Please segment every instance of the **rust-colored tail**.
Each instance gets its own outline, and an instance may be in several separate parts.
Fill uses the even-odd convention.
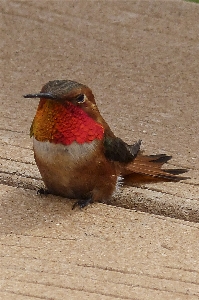
[[[182,177],[177,175],[187,172],[187,169],[161,169],[162,165],[171,159],[173,157],[163,154],[146,156],[141,154],[137,154],[139,155],[135,158],[133,162],[126,165],[125,167],[122,171],[122,175],[124,178],[124,183],[128,185],[135,184],[139,184],[148,182],[169,181],[177,181],[187,179],[187,177]]]

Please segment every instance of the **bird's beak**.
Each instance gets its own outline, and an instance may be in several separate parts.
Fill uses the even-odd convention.
[[[24,98],[39,98],[52,99],[57,100],[57,97],[54,95],[50,93],[41,93],[43,92],[36,94],[31,94],[23,95]]]

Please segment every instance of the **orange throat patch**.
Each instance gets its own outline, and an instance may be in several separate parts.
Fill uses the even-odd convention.
[[[104,129],[102,125],[98,123],[90,117],[80,107],[76,106],[69,102],[63,105],[53,100],[41,99],[34,119],[30,131],[30,135],[35,137],[39,141],[48,141],[56,144],[59,143],[65,145],[69,145],[75,141],[80,144],[88,143],[96,139],[102,140],[104,133]]]

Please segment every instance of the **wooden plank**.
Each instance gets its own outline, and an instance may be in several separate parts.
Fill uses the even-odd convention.
[[[47,198],[35,196],[34,192],[16,188],[2,186],[1,191],[2,204],[1,209],[1,246],[0,250],[1,264],[1,292],[11,293],[43,299],[63,299],[64,294],[75,298],[80,297],[95,299],[143,299],[178,299],[198,299],[199,281],[198,241],[199,225],[178,220],[135,212],[128,210],[99,204],[93,205],[82,211],[72,211],[70,203],[65,199],[51,196]]]

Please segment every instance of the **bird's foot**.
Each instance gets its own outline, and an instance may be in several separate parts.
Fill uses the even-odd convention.
[[[50,194],[48,190],[43,188],[41,188],[37,190],[37,194],[42,195],[46,195]]]
[[[92,198],[87,198],[89,199],[80,199],[74,203],[73,207],[72,205],[72,210],[74,210],[78,205],[80,209],[84,208],[85,207],[92,202]]]

